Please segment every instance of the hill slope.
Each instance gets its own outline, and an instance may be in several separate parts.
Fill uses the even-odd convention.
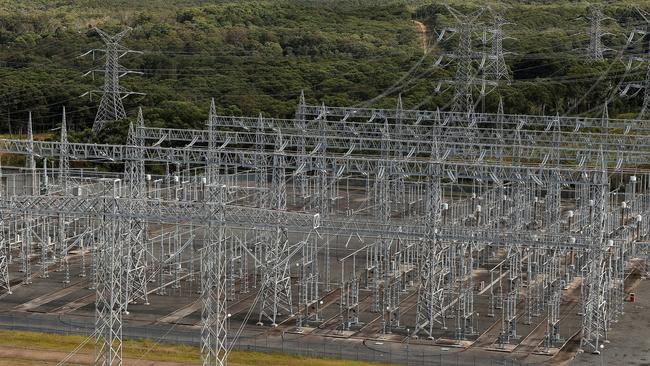
[[[16,3],[4,0],[0,4],[0,130],[16,133],[24,124],[27,111],[32,109],[37,129],[46,130],[58,125],[62,106],[66,106],[73,129],[80,130],[91,126],[99,96],[79,98],[84,92],[101,88],[101,75],[81,77],[86,71],[103,67],[100,52],[79,58],[83,52],[103,46],[92,27],[97,26],[110,31],[119,31],[130,25],[134,29],[123,41],[124,46],[144,53],[127,55],[120,60],[126,67],[144,72],[142,76],[125,76],[121,82],[127,89],[147,94],[125,98],[127,109],[132,116],[137,105],[142,105],[149,124],[178,127],[199,127],[206,115],[209,99],[214,96],[221,113],[256,114],[285,117],[292,115],[298,95],[303,88],[310,102],[343,105],[394,106],[397,95],[402,92],[405,107],[434,108],[447,106],[453,92],[452,86],[441,82],[453,77],[453,63],[444,68],[433,66],[443,54],[454,51],[456,40],[446,36],[438,44],[436,31],[457,25],[442,5],[421,1],[382,0],[329,1],[218,1],[184,0],[170,6],[167,1],[132,2],[124,0],[89,1],[56,1],[32,0]],[[607,96],[611,98],[610,113],[615,114],[638,111],[641,98],[624,99],[607,93],[610,86],[622,85],[621,74],[628,80],[643,79],[645,67],[625,73],[623,60],[643,47],[637,42],[624,53],[611,52],[607,61],[590,64],[585,62],[585,50],[588,40],[587,4],[564,1],[510,1],[492,3],[492,8],[516,24],[504,26],[504,32],[515,39],[505,39],[506,61],[515,75],[512,83],[501,83],[498,89],[488,94],[478,108],[494,112],[499,95],[504,98],[507,111],[522,113],[597,113]],[[617,51],[622,48],[628,30],[642,22],[629,1],[605,7],[605,13],[623,26],[609,20],[602,25],[614,35],[604,37],[604,43]],[[427,25],[431,51],[423,56],[419,25],[412,19]],[[476,11],[478,2],[451,1],[462,11]],[[475,51],[486,50],[490,44],[482,44],[478,27]],[[491,12],[486,12],[480,19],[486,23],[491,22]],[[479,87],[474,96],[480,101]]]

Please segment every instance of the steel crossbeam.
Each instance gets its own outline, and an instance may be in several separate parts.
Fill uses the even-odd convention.
[[[506,181],[527,181],[542,182],[545,175],[560,174],[560,183],[569,183],[580,181],[582,175],[594,171],[594,167],[580,167],[580,171],[570,166],[550,166],[536,162],[501,162],[476,159],[475,161],[445,160],[441,162],[444,166],[442,175],[446,177]],[[262,157],[266,158],[280,155],[284,157],[287,170],[304,170],[307,163],[310,171],[316,169],[311,155],[306,156],[286,150],[281,152],[263,152],[240,149],[225,149],[218,152],[221,166],[235,166],[245,168],[258,168],[255,163]],[[131,159],[128,152],[137,148],[132,146],[100,144],[68,143],[70,159],[78,160],[112,162],[125,161]],[[186,149],[146,146],[141,148],[144,161],[166,163],[205,165],[209,155],[208,150],[195,148]],[[325,156],[319,156],[327,167],[333,166],[342,167],[343,172],[365,174],[376,171],[383,160],[381,157],[365,156],[352,156],[341,153],[328,152]],[[13,140],[0,140],[0,152],[27,155],[33,152],[36,156],[60,156],[60,142]],[[428,176],[429,157],[405,156],[400,158],[392,157],[393,162],[400,165],[403,174],[409,176]],[[267,166],[272,168],[272,164],[265,159]]]
[[[431,149],[431,137],[435,132],[440,147],[448,160],[459,159],[489,161],[498,161],[518,159],[532,163],[545,163],[552,154],[557,153],[563,166],[595,166],[598,153],[602,150],[608,160],[616,164],[620,164],[619,169],[630,165],[635,166],[650,155],[650,136],[639,135],[635,129],[630,129],[632,133],[605,135],[593,132],[573,131],[559,131],[556,141],[548,131],[532,129],[504,129],[497,135],[492,128],[476,128],[479,135],[476,141],[471,142],[460,139],[463,135],[463,128],[431,126],[416,137],[392,132],[389,138],[389,145],[401,148],[403,156],[420,156]],[[326,131],[327,147],[333,151],[345,151],[346,156],[371,155],[380,154],[382,150],[381,140],[376,137],[377,131],[364,135],[349,127],[336,131]],[[196,143],[206,143],[208,139],[208,130],[188,130],[153,128],[145,127],[137,132],[143,139],[154,140],[159,144],[165,142],[187,142],[197,149]],[[277,128],[268,132],[266,145],[273,146],[273,131],[281,131],[286,149],[297,149],[302,146],[315,148],[322,139],[322,133],[315,131],[305,132],[291,127],[284,130]],[[241,148],[259,143],[256,132],[222,130],[215,132],[214,137],[225,147],[236,147]]]

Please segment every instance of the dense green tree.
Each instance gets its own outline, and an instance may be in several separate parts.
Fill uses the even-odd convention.
[[[85,1],[0,0],[0,129],[17,133],[24,129],[27,113],[31,109],[37,130],[47,131],[59,125],[61,109],[65,104],[74,137],[88,139],[98,99],[78,96],[101,87],[101,74],[84,78],[80,75],[93,68],[102,69],[102,53],[79,59],[81,52],[103,46],[91,27],[97,26],[112,32],[133,26],[133,31],[123,42],[126,47],[144,52],[140,55],[129,55],[120,59],[126,67],[142,71],[143,76],[126,76],[121,80],[126,88],[147,94],[124,99],[130,118],[141,105],[149,125],[185,128],[203,126],[210,98],[215,97],[220,113],[291,117],[299,94],[304,89],[311,103],[392,107],[401,92],[406,107],[433,108],[448,106],[453,89],[443,82],[454,76],[454,65],[443,68],[434,66],[441,55],[456,47],[454,38],[438,43],[436,31],[455,24],[442,3],[419,0],[278,0],[216,1],[198,0],[133,2],[125,0]],[[505,40],[508,66],[514,71],[512,83],[502,83],[483,99],[475,92],[480,109],[494,112],[501,96],[509,113],[563,113],[597,115],[605,99],[612,96],[609,88],[644,77],[643,67],[626,72],[621,57],[612,52],[603,63],[587,64],[584,57],[587,22],[579,17],[587,14],[587,3],[565,1],[450,1],[462,11],[472,11],[487,3],[514,23],[503,30],[514,39]],[[616,20],[605,25],[612,34],[603,41],[613,49],[620,50],[631,26],[640,22],[629,0],[608,4],[606,14]],[[632,116],[639,110],[639,97],[626,99],[610,98],[611,115]],[[115,141],[125,136],[127,121],[120,122],[94,141]],[[414,19],[428,26],[427,41],[433,47],[425,56]],[[642,52],[644,44],[630,44],[626,53]],[[477,39],[475,50],[489,47]],[[489,21],[489,11],[482,20]]]

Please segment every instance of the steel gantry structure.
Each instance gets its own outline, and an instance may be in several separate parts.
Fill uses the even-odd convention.
[[[295,316],[298,330],[324,322],[318,308],[327,293],[340,297],[337,332],[367,329],[360,316],[364,300],[381,321],[377,334],[403,333],[432,340],[450,338],[459,343],[478,336],[478,299],[487,295],[487,316],[499,318],[500,330],[493,344],[505,348],[521,337],[518,325],[545,322],[544,342],[536,348],[545,353],[562,344],[562,310],[567,311],[565,291],[579,290],[583,349],[598,353],[610,327],[622,311],[626,276],[633,258],[648,259],[647,246],[650,174],[644,163],[650,154],[650,130],[643,121],[609,119],[606,109],[601,118],[514,115],[477,113],[407,110],[399,103],[396,109],[370,109],[308,105],[301,96],[295,119],[219,116],[212,101],[205,130],[146,128],[141,111],[124,145],[69,143],[64,117],[59,141],[0,140],[0,152],[27,156],[25,171],[4,174],[1,206],[0,289],[9,290],[9,265],[17,253],[27,284],[34,261],[44,275],[55,260],[65,272],[72,248],[91,250],[92,285],[96,293],[95,365],[121,365],[122,317],[131,302],[149,303],[147,283],[158,281],[160,295],[166,286],[181,286],[181,271],[199,274],[202,310],[201,349],[204,365],[224,365],[233,342],[228,337],[229,301],[258,287],[261,300],[254,305],[260,324],[273,326]],[[125,164],[122,175],[81,175],[69,166],[75,161]],[[177,167],[162,176],[147,174],[147,163]],[[344,248],[335,245],[340,237],[348,238]],[[479,268],[486,268],[486,277],[477,277]],[[172,244],[162,247],[166,236]],[[297,290],[298,305],[291,298]]]

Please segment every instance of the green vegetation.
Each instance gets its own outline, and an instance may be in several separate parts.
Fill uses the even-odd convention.
[[[92,353],[93,349],[93,340],[82,336],[66,336],[44,333],[17,331],[0,330],[0,346],[7,346],[38,350],[47,350],[67,352],[71,352],[79,346],[83,344],[79,351],[81,353]],[[124,357],[131,358],[137,358],[141,357],[152,360],[165,361],[186,361],[190,362],[199,360],[199,352],[198,348],[189,346],[157,344],[150,340],[125,340],[123,351]]]
[[[146,1],[108,0],[101,1],[33,0],[20,1],[0,0],[0,131],[19,133],[24,129],[27,111],[32,110],[37,131],[46,131],[59,125],[62,106],[67,106],[70,127],[77,132],[74,138],[93,138],[86,130],[92,123],[99,96],[79,98],[83,93],[101,86],[101,75],[82,77],[83,73],[94,68],[102,69],[103,59],[78,56],[90,49],[103,46],[91,27],[97,26],[111,32],[131,26],[134,31],[122,42],[125,47],[143,51],[143,55],[127,55],[121,61],[129,68],[143,71],[145,75],[123,77],[123,85],[128,89],[147,94],[125,99],[129,115],[134,116],[136,107],[142,104],[148,125],[199,128],[207,114],[209,99],[214,96],[220,113],[289,117],[293,114],[300,90],[304,89],[309,102],[333,105],[365,105],[392,107],[401,91],[406,107],[433,108],[447,106],[452,91],[443,85],[438,93],[439,81],[453,76],[453,68],[442,69],[432,66],[442,53],[452,49],[453,42],[440,44],[424,57],[415,19],[427,25],[430,44],[437,38],[434,31],[454,23],[439,1],[371,0],[294,0],[218,1],[188,0],[171,2],[163,0]],[[596,115],[607,96],[609,85],[618,85],[625,66],[621,59],[588,64],[582,51],[588,42],[587,2],[566,1],[510,1],[488,2],[516,25],[506,25],[505,33],[515,38],[504,41],[505,50],[515,52],[506,58],[516,80],[488,94],[480,108],[486,111],[495,111],[499,94],[503,97],[508,113],[559,113]],[[604,24],[605,29],[614,34],[605,38],[605,44],[618,51],[632,26],[641,23],[630,1],[620,1],[606,6],[605,13],[617,21]],[[638,112],[641,99],[613,97],[609,114],[615,116]],[[454,0],[449,3],[463,11],[471,11],[487,2]],[[121,140],[125,133],[123,123],[117,133],[111,131],[98,138],[104,141]],[[642,67],[629,73],[628,80],[642,79],[646,71]],[[599,77],[606,70],[608,77]]]
[[[82,336],[65,336],[43,333],[0,330],[0,347],[6,346],[30,350],[30,357],[34,357],[34,363],[27,362],[25,358],[12,360],[6,365],[43,365],[42,361],[38,361],[38,350],[45,350],[69,353],[76,349],[79,345],[85,344],[78,350],[78,354],[92,354],[93,342]],[[190,346],[161,344],[148,340],[125,340],[123,346],[123,354],[125,358],[161,361],[181,362],[191,364],[200,364],[200,352],[198,348]],[[356,366],[371,366],[380,364],[354,361],[345,361],[302,357],[276,353],[268,353],[233,351],[229,357],[229,364],[236,366],[255,366],[259,365],[276,366],[284,365],[301,366],[333,366],[337,365]],[[0,359],[0,365],[6,364]]]

